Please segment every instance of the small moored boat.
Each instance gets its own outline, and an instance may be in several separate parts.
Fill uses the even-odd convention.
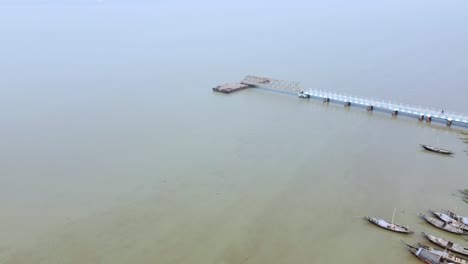
[[[425,263],[434,264],[464,264],[468,263],[466,260],[456,256],[448,254],[448,253],[428,247],[415,247],[405,244],[411,252],[414,255]]]
[[[440,238],[431,235],[425,234],[423,231],[422,235],[428,239],[428,240],[437,245],[443,248],[462,255],[468,256],[468,247],[463,247],[462,245]]]
[[[464,235],[468,235],[468,232],[466,232],[462,229],[458,227],[442,221],[433,217],[428,216],[421,214],[421,215],[426,221],[432,225],[441,229],[452,233]]]
[[[440,219],[445,222],[457,227],[463,230],[468,231],[468,225],[466,225],[456,220],[450,216],[446,214],[440,212],[432,211],[432,210],[430,211]]]
[[[441,256],[429,251],[422,248],[415,249],[411,248],[409,248],[410,252],[422,261],[429,264],[450,264],[452,263],[448,261],[443,259]]]
[[[435,263],[433,264],[442,263],[464,264],[468,264],[468,260],[459,257],[448,253],[443,251],[438,250],[418,243],[418,246],[412,246],[407,244],[403,242],[410,250],[413,254],[422,260],[427,263]]]
[[[429,151],[430,151],[442,154],[452,154],[454,153],[448,150],[432,146],[424,144],[420,144],[423,148]]]
[[[468,217],[461,216],[456,214],[456,213],[449,210],[446,210],[448,215],[452,218],[466,225],[468,225]]]
[[[379,219],[371,217],[365,216],[364,219],[382,228],[392,231],[400,233],[404,233],[409,234],[414,233],[414,232],[406,227],[401,226],[396,224],[389,223],[386,221],[382,219]]]

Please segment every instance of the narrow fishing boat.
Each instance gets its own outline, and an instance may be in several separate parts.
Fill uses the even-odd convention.
[[[447,154],[453,154],[453,152],[448,150],[432,146],[424,144],[420,144],[423,148],[429,151],[436,152],[434,153]]]
[[[468,256],[468,247],[463,247],[462,245],[440,238],[431,235],[425,234],[423,231],[422,235],[428,239],[428,240],[437,245],[443,248],[462,255]]]
[[[432,211],[432,210],[430,211],[440,219],[445,222],[453,226],[455,226],[463,230],[468,231],[468,225],[466,225],[463,223],[462,223],[448,215],[440,212]]]
[[[418,243],[418,246],[414,246],[410,245],[407,244],[402,241],[402,243],[406,245],[409,249],[416,252],[420,250],[423,251],[429,252],[433,256],[434,254],[440,256],[439,261],[441,260],[443,261],[447,261],[447,263],[461,264],[468,264],[468,260],[465,259],[448,253],[444,251],[438,250],[428,246]],[[444,262],[434,262],[437,263],[446,263]]]
[[[448,215],[452,218],[466,225],[468,225],[468,217],[461,216],[456,214],[456,213],[449,210],[446,210]]]
[[[379,219],[371,217],[365,216],[364,219],[382,228],[392,231],[400,233],[404,233],[409,234],[414,233],[414,232],[406,227],[401,226],[396,224],[390,223],[382,219]]]
[[[454,226],[448,223],[446,223],[440,220],[433,217],[428,216],[421,214],[421,215],[426,221],[432,225],[441,229],[452,233],[464,235],[468,235],[468,232],[466,232],[462,229],[456,226]]]
[[[422,261],[429,264],[452,264],[452,262],[450,262],[442,258],[441,256],[429,251],[422,248],[415,249],[411,248],[409,248],[410,252]]]

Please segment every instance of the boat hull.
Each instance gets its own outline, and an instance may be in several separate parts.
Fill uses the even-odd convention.
[[[440,212],[432,211],[431,212],[441,220],[454,226],[465,231],[468,231],[468,226],[452,217],[451,216]]]
[[[426,235],[423,231],[422,235],[427,238],[430,242],[435,244],[443,248],[458,254],[468,256],[468,248],[462,246],[462,245],[440,238],[427,234]]]
[[[466,235],[468,234],[468,232],[466,232],[462,229],[452,225],[444,222],[440,220],[433,217],[428,216],[424,215],[421,215],[427,222],[436,227],[445,231],[450,232],[455,234]]]
[[[432,146],[423,144],[420,144],[423,148],[429,151],[436,153],[448,155],[449,155],[454,153],[448,150]]]
[[[413,231],[405,227],[398,225],[389,223],[382,219],[372,218],[374,217],[369,217],[365,216],[364,219],[375,225],[376,225],[384,229],[399,233],[410,234],[414,233]]]

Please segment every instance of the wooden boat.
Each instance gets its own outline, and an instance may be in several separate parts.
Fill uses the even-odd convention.
[[[463,230],[468,231],[468,225],[466,225],[458,221],[446,214],[439,212],[433,211],[431,210],[432,213],[438,217],[438,218],[447,223],[457,227]]]
[[[462,255],[468,256],[468,247],[463,247],[462,245],[454,243],[450,241],[440,238],[431,235],[425,234],[423,231],[422,235],[426,237],[428,240],[437,245],[443,248]]]
[[[448,150],[432,146],[424,144],[420,144],[423,148],[429,151],[430,151],[442,154],[452,154],[454,153]]]
[[[414,233],[413,231],[405,227],[395,224],[389,223],[382,219],[379,219],[371,217],[365,216],[364,219],[378,226],[388,230],[400,233],[404,233],[409,234]]]
[[[468,264],[468,260],[465,259],[448,253],[444,251],[438,250],[428,246],[424,245],[418,243],[418,246],[415,246],[409,245],[403,242],[410,250],[417,252],[420,250],[420,253],[425,252],[422,254],[418,254],[424,256],[430,255],[428,256],[433,257],[436,262],[427,262],[429,263],[443,263],[464,264]],[[435,255],[439,256],[438,260],[440,261],[438,262],[437,262],[437,258],[438,257],[434,256]],[[446,261],[448,262],[443,262]]]
[[[448,223],[446,223],[440,220],[433,217],[427,216],[422,214],[421,216],[429,223],[436,227],[440,228],[441,229],[452,233],[464,235],[468,235],[468,232],[466,232],[462,229],[456,226],[454,226]]]
[[[450,264],[453,262],[450,262],[442,258],[441,256],[429,251],[422,248],[415,249],[411,248],[409,248],[410,252],[418,258],[425,263],[432,264]]]
[[[466,225],[468,225],[468,217],[466,217],[458,215],[455,213],[449,210],[446,210],[449,217],[450,217]]]

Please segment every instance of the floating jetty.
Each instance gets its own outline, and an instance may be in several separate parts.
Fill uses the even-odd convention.
[[[251,87],[250,85],[239,83],[230,83],[222,85],[213,88],[213,91],[229,94],[230,93],[245,89]]]
[[[403,113],[409,116],[413,116],[417,117],[419,121],[431,122],[435,119],[446,122],[446,126],[451,126],[454,122],[468,125],[468,115],[427,108],[425,108],[403,104],[398,104],[375,99],[364,98],[344,95],[317,90],[311,90],[307,91],[302,91],[297,95],[302,98],[318,98],[323,100],[323,102],[330,102],[330,101],[343,103],[345,107],[349,107],[352,105],[357,105],[365,108],[369,111],[378,110],[391,112],[392,116],[396,116]]]
[[[417,117],[419,121],[425,120],[426,122],[437,121],[445,122],[447,126],[451,126],[452,124],[456,124],[464,126],[468,126],[468,115],[460,113],[451,112],[422,107],[390,102],[383,100],[354,96],[331,92],[313,89],[303,90],[298,82],[285,81],[251,75],[247,75],[241,82],[223,85],[213,88],[213,91],[225,93],[230,93],[249,88],[261,87],[293,93],[297,94],[299,98],[307,99],[312,98],[320,99],[325,103],[333,102],[342,104],[346,107],[350,107],[356,105],[364,108],[368,111],[378,110],[386,112],[390,112],[393,117],[402,114],[413,117]]]

